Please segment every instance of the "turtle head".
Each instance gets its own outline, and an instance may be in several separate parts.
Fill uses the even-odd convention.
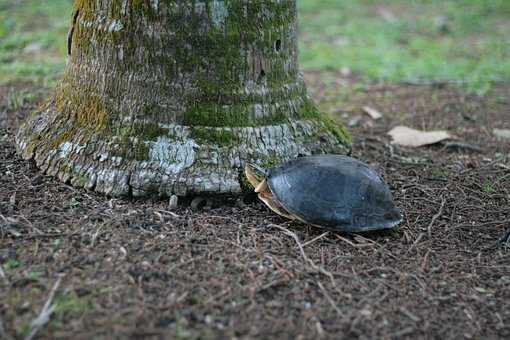
[[[264,169],[252,163],[247,163],[245,166],[245,173],[246,177],[251,185],[255,188],[256,188],[266,179],[267,171]]]

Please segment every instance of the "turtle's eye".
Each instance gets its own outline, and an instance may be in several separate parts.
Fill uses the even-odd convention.
[[[258,186],[265,178],[266,174],[265,175],[265,170],[254,164],[249,164],[248,162],[245,167],[245,174],[247,178],[250,183],[254,188]]]
[[[266,170],[263,168],[255,164],[249,163],[247,163],[245,167],[245,172],[249,172],[252,176],[256,177],[261,180],[265,178],[266,176]]]

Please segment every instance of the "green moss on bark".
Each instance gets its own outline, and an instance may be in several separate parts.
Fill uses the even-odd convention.
[[[162,127],[158,124],[153,122],[136,122],[138,123],[129,124],[122,126],[120,130],[116,131],[111,131],[113,134],[124,137],[131,137],[146,141],[154,141],[163,136],[169,136],[169,132],[168,129]]]
[[[297,64],[294,59],[296,54],[295,19],[297,10],[294,1],[215,1],[209,0],[188,2],[168,1],[158,4],[160,12],[156,13],[149,0],[111,0],[108,11],[97,15],[108,19],[91,26],[98,11],[95,0],[76,0],[75,7],[87,24],[79,21],[74,34],[73,44],[79,49],[80,59],[96,54],[98,49],[115,49],[122,45],[123,55],[122,63],[111,65],[124,72],[140,63],[139,54],[144,53],[144,64],[161,65],[166,74],[164,78],[171,79],[176,76],[176,71],[191,74],[194,91],[184,92],[182,98],[185,110],[178,121],[190,126],[256,126],[285,123],[289,118],[296,118],[293,100],[298,99],[304,90],[290,91],[282,90],[295,85],[298,74]],[[165,26],[171,40],[162,40],[166,53],[153,53],[155,40],[149,37],[142,28],[147,26],[147,22]],[[246,92],[247,80],[253,81],[261,92],[270,94],[257,95],[251,90]],[[153,115],[164,114],[165,107],[153,101]],[[270,110],[261,116],[254,115],[256,108],[261,105],[269,106]],[[110,29],[119,24],[123,29]]]
[[[51,102],[53,106],[38,117],[33,117],[27,128],[20,131],[18,144],[26,157],[33,157],[45,171],[67,181],[71,178],[78,186],[96,185],[95,190],[109,194],[125,194],[144,195],[154,191],[160,194],[198,192],[238,192],[237,167],[249,160],[270,167],[296,155],[320,152],[343,152],[350,143],[350,138],[344,129],[318,110],[307,97],[305,85],[298,74],[295,1],[180,0],[76,0],[71,52],[65,75]],[[260,129],[242,129],[249,127],[265,127]]]
[[[193,127],[190,133],[190,137],[200,144],[211,144],[219,146],[231,146],[240,141],[234,133],[223,129],[210,128],[204,127]]]
[[[113,157],[119,157],[125,159],[140,161],[148,161],[149,159],[150,148],[147,142],[143,140],[128,138],[130,137],[120,137],[116,139],[115,145],[110,149],[109,154]]]
[[[317,106],[313,102],[309,97],[305,97],[305,102],[304,104],[299,112],[299,119],[306,119],[315,120],[322,123],[325,131],[333,134],[337,138],[339,142],[343,144],[349,148],[352,146],[352,140],[350,135],[346,128],[341,124],[336,122],[325,113],[319,110]]]

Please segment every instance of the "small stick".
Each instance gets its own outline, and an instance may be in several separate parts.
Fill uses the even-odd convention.
[[[358,245],[357,245],[349,240],[337,234],[334,235],[340,240],[343,241],[348,244],[352,246],[353,247],[358,248]]]
[[[96,231],[92,236],[91,241],[91,247],[94,248],[95,246],[96,241],[99,236],[101,231],[103,227],[103,225],[102,225],[98,227]]]
[[[423,258],[421,266],[421,271],[424,272],[425,272],[427,268],[429,255],[431,251],[429,250],[431,249],[429,249]]]
[[[73,235],[78,234],[75,232],[73,233],[54,233],[40,234],[36,234],[20,235],[19,237],[25,240],[39,239],[52,238],[57,238],[73,236]]]
[[[19,237],[22,234],[10,227],[11,224],[9,220],[1,214],[0,215],[0,219],[2,219],[4,223],[0,223],[0,230],[3,230],[5,227],[6,232],[11,234],[15,237]]]
[[[337,234],[334,235],[340,240],[350,245],[355,248],[360,249],[368,247],[379,246],[378,244],[372,241],[371,242],[361,243],[355,243]],[[363,238],[360,238],[364,241],[369,239]],[[354,237],[358,238],[358,234]]]
[[[446,200],[443,196],[440,208],[438,212],[433,217],[427,229],[428,233],[428,237],[431,238],[432,234],[432,228],[437,219],[442,215],[446,201]]]
[[[510,219],[506,219],[508,220],[491,221],[477,224],[462,224],[454,226],[452,227],[456,228],[460,228],[475,227],[479,228],[482,227],[486,227],[496,225],[503,225],[510,224]]]
[[[279,271],[289,278],[293,278],[295,277],[293,273],[292,273],[284,267],[282,263],[276,258],[269,256],[267,256],[272,262]]]
[[[298,236],[293,232],[286,228],[275,224],[271,224],[268,226],[274,227],[282,231],[287,235],[292,237],[295,241],[298,247],[303,258],[306,262],[309,262],[310,261],[305,252],[304,253],[304,249],[300,241]]]
[[[43,234],[43,232],[39,229],[34,226],[33,223],[24,216],[22,215],[19,216],[19,217],[27,222],[28,225],[39,234]]]
[[[328,231],[318,236],[311,240],[304,243],[303,244],[303,248],[314,243],[315,242],[329,235],[330,232]]]
[[[368,238],[364,237],[360,235],[355,235],[355,239],[357,240],[359,239],[361,240],[366,242],[364,243],[369,243],[373,245],[380,246],[377,242]]]
[[[510,170],[510,167],[506,165],[501,163],[497,163],[497,164],[494,165],[501,168],[502,168],[506,170]]]
[[[318,281],[317,283],[323,294],[336,312],[339,316],[343,316],[339,308],[336,303],[329,294],[326,290],[322,283]]]
[[[304,260],[315,270],[329,277],[333,285],[335,285],[335,281],[333,275],[329,272],[323,268],[317,265],[310,259],[309,259],[304,250],[303,246],[300,241],[298,236],[293,232],[286,228],[275,224],[269,224],[270,227],[274,227],[282,231],[287,235],[293,238],[295,241],[297,245]]]
[[[155,210],[161,213],[163,213],[171,216],[175,218],[177,218],[181,216],[173,212],[167,210],[163,210],[159,209],[157,210]]]
[[[60,285],[63,275],[59,275],[59,276],[52,289],[51,290],[49,295],[38,317],[31,322],[31,329],[29,333],[25,338],[25,340],[31,340],[35,337],[39,330],[40,330],[49,322],[50,318],[56,307],[56,305],[52,303],[56,292]]]
[[[410,253],[413,248],[415,248],[417,245],[421,240],[424,236],[425,235],[424,233],[420,233],[417,238],[408,250],[407,253]]]
[[[0,277],[4,280],[7,285],[9,282],[6,276],[4,270],[3,272],[3,268],[1,264],[0,267]]]

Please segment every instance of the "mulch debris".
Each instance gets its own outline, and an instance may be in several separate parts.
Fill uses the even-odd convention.
[[[278,338],[301,339],[350,337],[373,338],[510,338],[510,248],[507,231],[510,227],[510,142],[491,136],[492,128],[510,128],[504,97],[510,99],[510,87],[495,88],[496,94],[483,99],[452,88],[436,89],[425,87],[375,85],[350,97],[345,119],[361,113],[355,108],[368,105],[385,114],[373,124],[352,127],[355,149],[353,156],[370,163],[387,180],[404,215],[402,226],[392,231],[355,235],[329,232],[279,218],[256,200],[195,203],[180,200],[178,208],[170,209],[168,200],[133,200],[111,199],[71,187],[43,175],[16,155],[13,143],[14,128],[7,123],[0,126],[0,337],[19,339],[33,331],[32,321],[37,318],[57,281],[61,280],[52,302],[55,307],[47,324],[38,331],[39,338],[107,339],[112,338]],[[414,149],[392,146],[386,132],[400,123],[420,129],[449,129],[458,137],[458,146],[443,144]],[[313,74],[308,80],[315,95],[325,106],[332,96],[317,97],[324,87]],[[19,118],[20,112],[4,112],[5,117]],[[333,94],[341,88],[328,88]]]

